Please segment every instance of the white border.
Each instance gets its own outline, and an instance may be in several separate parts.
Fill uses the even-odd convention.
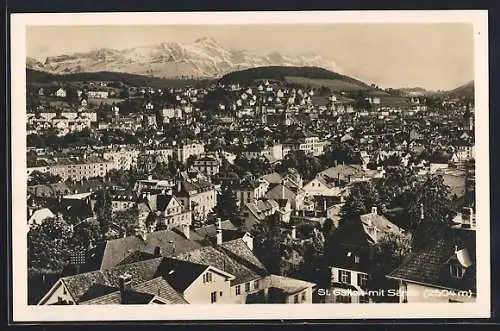
[[[161,320],[180,321],[184,320],[279,319],[436,318],[490,318],[490,277],[489,202],[489,112],[488,89],[488,11],[352,11],[348,12],[275,12],[147,13],[11,14],[11,53],[12,91],[11,129],[12,137],[12,184],[13,320],[19,322],[52,321]],[[26,215],[26,140],[25,129],[26,98],[25,93],[26,25],[141,25],[264,24],[335,24],[339,23],[471,23],[474,28],[476,123],[476,150],[477,224],[477,299],[475,303],[453,304],[415,304],[321,305],[243,305],[239,306],[199,305],[194,309],[183,305],[151,306],[27,306],[27,260]]]

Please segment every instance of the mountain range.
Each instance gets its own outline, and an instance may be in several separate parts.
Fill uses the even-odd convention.
[[[309,53],[296,56],[290,56],[274,52],[264,55],[260,55],[244,50],[235,50],[224,47],[212,38],[200,38],[192,43],[166,42],[154,45],[119,50],[108,48],[103,48],[84,52],[47,57],[43,63],[33,58],[26,58],[26,68],[56,74],[62,74],[86,72],[122,72],[159,77],[173,78],[184,77],[207,78],[217,78],[231,72],[255,67],[268,66],[303,66],[320,67],[337,72],[341,71],[334,61],[325,58],[317,54]]]

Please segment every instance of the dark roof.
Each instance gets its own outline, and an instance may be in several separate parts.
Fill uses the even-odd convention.
[[[139,251],[135,251],[130,254],[118,264],[118,266],[133,263],[150,259],[155,258],[154,254],[152,254],[145,252]]]
[[[162,277],[158,277],[151,280],[138,285],[133,288],[139,292],[149,293],[157,296],[163,299],[168,303],[177,304],[186,304],[187,302],[182,295],[175,291],[173,287]]]
[[[260,278],[268,274],[267,270],[248,247],[241,239],[223,243],[222,245],[205,247],[177,256],[176,258],[197,263],[204,263],[210,265],[235,276],[235,279],[231,281],[231,285],[238,284]]]
[[[167,258],[162,261],[160,268],[163,277],[176,291],[183,292],[209,267],[209,265],[196,263],[178,259],[173,259]]]
[[[400,266],[389,274],[388,277],[423,284],[434,287],[463,290],[471,290],[476,294],[476,269],[475,238],[474,234],[463,234],[463,236],[468,236],[459,247],[456,247],[457,241],[457,237],[446,237],[432,242],[424,248],[418,251],[411,253]],[[459,254],[465,253],[470,259],[470,265],[461,279],[455,279],[451,277],[448,263],[457,253],[455,248],[459,248]]]
[[[216,236],[217,230],[217,223],[207,225],[196,229],[194,230],[199,236],[204,238],[205,236],[214,237]],[[226,221],[221,221],[221,225],[223,230],[235,230],[237,229],[234,225],[230,220],[224,220]]]
[[[181,233],[173,230],[165,230],[163,231],[158,231],[147,234],[144,240],[136,236],[130,236],[107,241],[101,255],[96,257],[97,263],[102,270],[111,268],[117,265],[131,253],[137,251],[153,254],[156,247],[160,247],[161,251],[161,255],[169,257],[177,254],[181,254],[190,250],[196,249],[202,246],[199,242],[203,239],[198,236],[191,230],[190,239],[186,239]]]
[[[109,285],[104,275],[101,271],[94,271],[61,278],[61,280],[66,287],[69,293],[77,303],[80,301],[80,298],[85,297],[86,299],[90,299],[90,295],[85,295],[94,284],[98,284]]]

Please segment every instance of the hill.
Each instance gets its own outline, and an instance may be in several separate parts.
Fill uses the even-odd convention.
[[[115,72],[98,72],[76,73],[65,74],[59,75],[31,69],[26,69],[26,79],[27,83],[36,84],[45,84],[63,82],[90,81],[117,81],[129,86],[148,86],[158,88],[170,87],[174,88],[186,86],[205,86],[211,83],[212,81],[208,79],[172,79],[125,73]]]
[[[316,87],[327,87],[333,90],[340,91],[369,91],[374,89],[365,83],[357,79],[318,67],[301,67],[279,66],[266,66],[236,71],[225,75],[218,81],[223,84],[232,83],[248,84],[254,81],[265,80],[277,81],[305,86]],[[379,91],[384,94],[386,92]]]
[[[450,97],[461,97],[474,98],[474,92],[475,90],[474,81],[471,81],[454,89],[447,92],[445,94]]]

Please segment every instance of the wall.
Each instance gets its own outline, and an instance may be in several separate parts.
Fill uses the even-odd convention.
[[[230,289],[230,281],[223,276],[208,269],[208,272],[212,272],[212,282],[207,283],[203,283],[203,273],[183,292],[184,297],[188,303],[193,304],[211,304],[211,292],[217,292],[217,299],[216,303],[231,303],[232,299]],[[222,292],[222,296],[220,296],[220,292]]]
[[[457,296],[458,292],[449,291],[428,286],[405,282],[403,280],[400,284],[399,293],[404,293],[406,287],[406,297],[408,303],[416,303],[420,302],[431,303],[449,303],[449,299],[463,302],[475,302],[475,296],[470,296],[458,295]],[[403,302],[405,296],[400,296],[400,302]]]
[[[49,297],[48,298],[44,298],[40,301],[39,305],[49,305],[58,302],[58,298],[72,302],[74,305],[74,301],[67,290],[62,281],[58,281],[51,290],[52,291],[53,291]]]

